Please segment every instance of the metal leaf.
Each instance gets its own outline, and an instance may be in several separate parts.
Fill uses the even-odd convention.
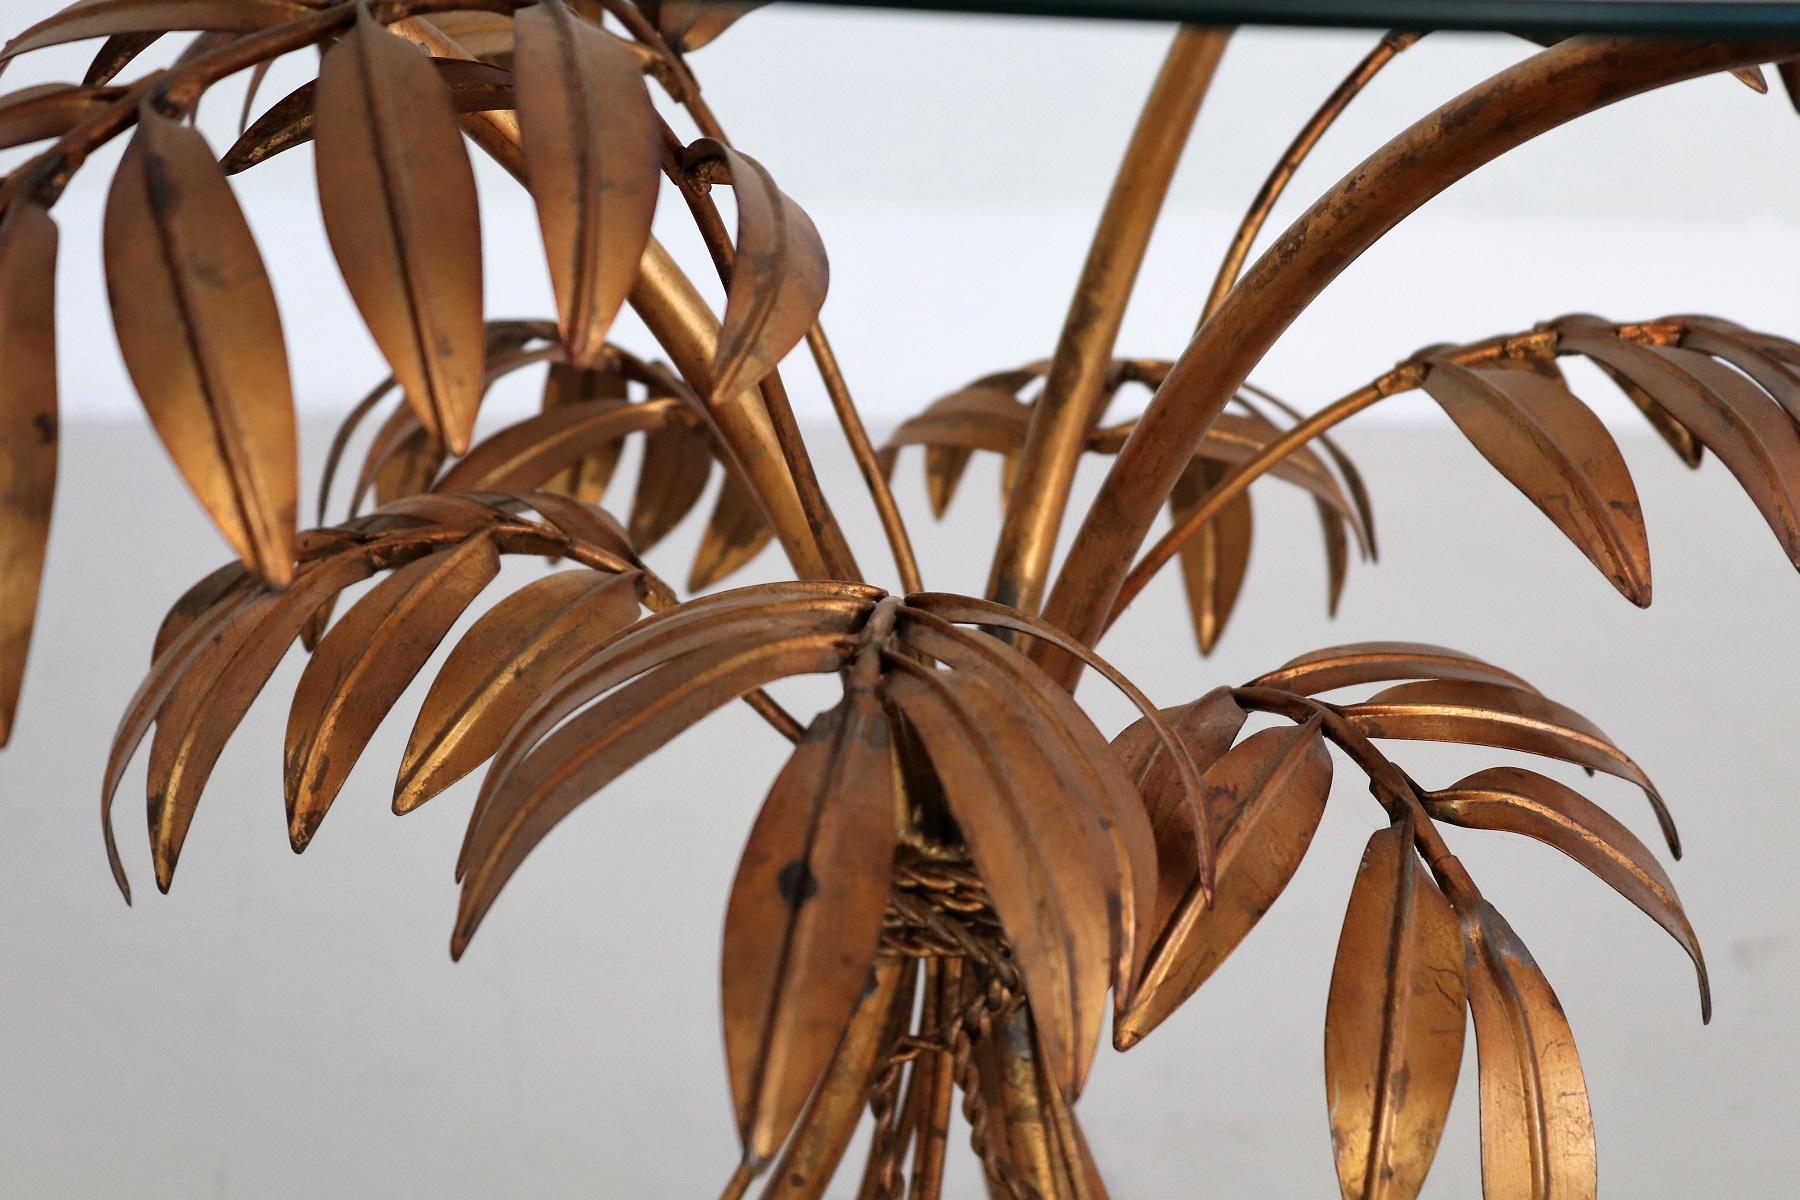
[[[142,53],[162,38],[162,30],[150,32],[119,34],[107,38],[96,53],[83,77],[82,83],[86,86],[96,86],[111,82]]]
[[[607,510],[558,494],[539,491],[516,494],[516,499],[534,509],[553,527],[576,541],[606,551],[626,565],[607,569],[623,571],[642,565],[622,525]],[[645,594],[675,604],[674,597],[659,580],[648,578],[644,580]]]
[[[978,382],[934,401],[925,411],[901,424],[887,439],[878,457],[884,472],[890,479],[900,449],[907,445],[923,445],[929,498],[934,516],[943,519],[975,448],[1011,455],[1023,446],[1031,409],[1005,388]]]
[[[375,565],[362,553],[346,553],[324,560],[298,576],[286,592],[258,594],[236,607],[213,631],[213,636],[185,665],[154,716],[156,729],[151,748],[148,782],[150,838],[158,888],[167,891],[208,776],[228,740],[314,610],[344,589],[374,574]]]
[[[1419,1193],[1441,1137],[1460,1065],[1465,1034],[1463,948],[1456,915],[1424,869],[1413,848],[1411,823],[1403,820],[1370,837],[1347,910],[1330,987],[1325,1030],[1325,1078],[1340,1188],[1345,1200],[1409,1200]]]
[[[1270,475],[1308,491],[1330,514],[1353,531],[1365,556],[1372,555],[1372,542],[1363,520],[1362,509],[1333,475],[1322,459],[1308,447],[1301,446],[1284,456],[1270,471]],[[1197,448],[1196,457],[1216,463],[1234,465],[1247,461],[1281,436],[1282,431],[1263,416],[1222,412]]]
[[[379,427],[366,448],[351,497],[349,510],[352,516],[359,514],[366,500],[372,495],[379,497],[385,476],[391,484],[394,476],[407,474],[406,465],[409,452],[419,446],[421,434],[427,447],[436,447],[436,456],[441,458],[445,453],[411,407],[403,404],[393,409]],[[393,495],[388,500],[401,498]]]
[[[755,159],[719,142],[705,138],[691,145],[685,162],[691,168],[713,160],[723,164],[729,175],[737,209],[737,233],[735,255],[713,370],[712,402],[723,403],[760,384],[812,326],[824,302],[828,283],[828,265],[824,248],[814,224],[797,203],[780,191],[767,171]]]
[[[1056,1086],[1071,1096],[1078,1093],[1087,1074],[1104,1020],[1111,933],[1091,875],[1044,843],[1044,835],[1031,820],[1029,799],[1022,794],[1014,764],[1000,757],[979,725],[960,712],[948,683],[935,672],[895,660],[898,672],[887,680],[888,695],[920,737],[1016,955]]]
[[[1480,901],[1462,915],[1469,1006],[1474,1016],[1478,1048],[1483,1192],[1487,1200],[1594,1200],[1597,1190],[1597,1165],[1593,1125],[1580,1061],[1566,1015],[1534,959],[1496,910]]]
[[[1708,975],[1699,942],[1676,894],[1674,884],[1652,854],[1628,829],[1592,802],[1561,783],[1520,767],[1497,767],[1481,771],[1425,797],[1426,809],[1434,819],[1469,828],[1506,831],[1530,837],[1560,850],[1617,891],[1665,929],[1693,960],[1699,983],[1703,1022],[1711,1019],[1711,996]]]
[[[565,341],[572,364],[586,368],[598,364],[608,330],[633,284],[650,234],[661,177],[662,154],[661,127],[637,61],[624,42],[571,12],[561,0],[546,0],[517,14],[515,67],[519,81],[517,106],[528,186],[536,202]]]
[[[649,432],[644,441],[644,453],[628,527],[632,543],[645,552],[663,539],[695,506],[703,494],[712,469],[715,454],[707,440],[681,420],[667,420]]]
[[[23,89],[0,97],[0,149],[9,149],[32,142],[64,135],[85,119],[122,96],[123,89],[99,87],[79,87],[58,83],[49,83]]]
[[[0,64],[19,54],[63,43],[118,34],[159,33],[171,30],[215,30],[248,32],[317,12],[316,6],[303,0],[79,0],[23,31],[0,48]]]
[[[688,591],[699,592],[710,589],[754,559],[773,540],[773,532],[754,498],[726,473],[689,575]]]
[[[1631,403],[1641,411],[1651,426],[1684,464],[1696,469],[1704,459],[1704,448],[1692,432],[1659,403],[1658,399],[1627,375],[1606,362],[1594,360],[1594,365],[1614,383]],[[1518,357],[1506,356],[1493,363],[1496,367],[1533,370],[1567,384],[1554,358],[1530,354]],[[1586,328],[1608,335],[1616,333],[1617,328],[1613,323],[1592,314],[1570,314],[1547,323],[1548,327],[1557,329]]]
[[[1193,628],[1202,654],[1210,654],[1230,617],[1241,590],[1248,565],[1253,536],[1253,515],[1249,492],[1242,493],[1181,548],[1180,560]],[[1185,470],[1170,495],[1171,518],[1178,524],[1225,475],[1225,467],[1201,459]]]
[[[403,415],[413,427],[393,448],[375,473],[372,490],[376,508],[398,499],[430,490],[447,458],[446,449],[417,420],[416,415],[408,407],[396,411],[396,417]]]
[[[554,573],[529,585],[492,607],[458,642],[431,685],[412,730],[396,780],[393,806],[397,814],[411,811],[476,768],[496,751],[508,730],[545,689],[578,659],[636,620],[639,610],[637,578],[582,569]]]
[[[1576,329],[1561,332],[1561,346],[1611,366],[1650,394],[1730,469],[1762,513],[1791,561],[1800,566],[1800,435],[1791,419],[1745,378],[1699,354],[1672,348],[1647,346],[1598,332]]]
[[[948,685],[973,728],[992,741],[1006,763],[1022,764],[1018,794],[1035,829],[1066,851],[1058,856],[1068,870],[1097,871],[1112,932],[1112,978],[1117,1006],[1126,1005],[1150,940],[1158,880],[1157,848],[1151,822],[1122,762],[1071,696],[1022,653],[986,633],[964,630],[926,612],[904,608],[896,629],[900,644],[952,668]],[[1171,786],[1179,806],[1186,798],[1177,779]],[[1160,750],[1158,732],[1145,721]]]
[[[433,14],[428,18],[418,18],[419,23],[434,28],[440,37],[454,43],[459,50],[476,59],[511,70],[515,39],[514,18],[510,13],[469,10],[452,10]],[[584,5],[589,0],[577,0]]]
[[[483,788],[485,816],[471,827],[461,901],[450,949],[459,958],[503,887],[526,856],[561,819],[618,776],[713,711],[774,680],[794,675],[831,672],[843,667],[850,645],[841,635],[817,634],[760,644],[752,648],[698,652],[690,658],[671,661],[569,721],[509,769],[491,772]]]
[[[1371,641],[1329,647],[1298,656],[1282,666],[1257,678],[1248,686],[1277,688],[1307,697],[1347,687],[1402,680],[1427,679],[1458,680],[1491,683],[1533,691],[1537,690],[1514,674],[1456,650],[1424,643]]]
[[[315,136],[315,109],[319,82],[311,80],[277,102],[245,128],[221,161],[229,175],[247,170],[292,149],[312,142]],[[438,73],[458,114],[511,108],[514,104],[513,79],[509,72],[484,62],[433,57],[427,60]]]
[[[599,401],[626,402],[628,397],[627,381],[621,372],[606,370],[582,370],[564,364],[552,363],[546,376],[541,405],[545,413],[569,405]],[[544,490],[566,495],[590,504],[598,504],[603,497],[615,471],[623,446],[623,439],[593,449],[561,475],[544,483]]]
[[[54,311],[58,231],[45,206],[24,199],[13,204],[0,219],[0,747],[10,739],[34,626],[55,490],[59,432]]]
[[[702,597],[662,611],[596,646],[586,656],[578,656],[513,724],[477,797],[456,867],[456,878],[463,879],[494,803],[498,780],[512,772],[539,743],[568,716],[624,682],[697,651],[719,652],[814,635],[848,637],[861,627],[885,592],[862,585],[821,581],[792,581],[741,588]]]
[[[1362,473],[1353,460],[1329,434],[1321,434],[1317,440],[1320,451],[1336,467],[1355,508],[1368,556],[1372,560],[1378,558],[1378,548],[1371,496]],[[1242,404],[1248,394],[1275,408],[1295,423],[1305,418],[1304,414],[1278,397],[1247,382],[1237,397]]]
[[[493,781],[511,771],[565,718],[617,686],[682,656],[705,650],[743,649],[772,640],[803,638],[809,635],[851,636],[866,622],[874,605],[887,594],[877,588],[834,581],[788,581],[728,590],[673,605],[591,648],[591,653],[577,657],[513,725],[496,755],[493,767],[476,802],[457,867],[458,880],[466,873],[469,851],[481,829],[493,796]],[[537,496],[536,501],[549,502],[560,498]]]
[[[444,492],[533,490],[545,486],[598,450],[603,450],[630,433],[648,432],[647,447],[673,425],[678,427],[684,448],[697,439],[678,418],[678,402],[668,398],[631,405],[608,399],[559,406],[524,420],[486,437],[439,479],[433,490]],[[698,445],[703,468],[709,470],[712,458],[703,441]],[[633,544],[645,547],[650,543],[633,536]],[[703,489],[706,477],[703,470],[699,482]]]
[[[1792,418],[1800,422],[1800,373],[1758,342],[1749,331],[1731,328],[1727,323],[1692,317],[1680,341],[1681,348],[1717,358],[1737,368],[1773,397]]]
[[[425,556],[394,572],[358,601],[319,643],[296,686],[288,720],[284,761],[284,786],[291,842],[296,852],[305,850],[374,732],[458,618],[499,571],[499,558],[493,539],[483,533],[450,548]]]
[[[1158,934],[1132,1007],[1115,1026],[1114,1043],[1122,1051],[1136,1044],[1196,992],[1276,901],[1304,857],[1324,811],[1333,771],[1317,717],[1308,724],[1260,731],[1229,751],[1208,769],[1201,783],[1217,848],[1218,872],[1211,906],[1179,903],[1158,910]],[[1160,856],[1166,864],[1188,863],[1181,877],[1191,882],[1194,850],[1180,843],[1193,835],[1168,821],[1157,822]]]
[[[151,659],[152,663],[161,658],[167,648],[193,624],[238,589],[250,586],[253,578],[241,562],[233,561],[204,576],[188,589],[166,612],[153,641]]]
[[[1473,369],[1442,359],[1431,359],[1423,385],[1486,460],[1530,499],[1627,598],[1642,608],[1651,602],[1649,549],[1639,499],[1622,455],[1600,419],[1561,384],[1529,371]]]
[[[1138,708],[1158,739],[1162,751],[1179,779],[1179,788],[1193,828],[1199,831],[1196,840],[1200,855],[1193,901],[1203,905],[1210,901],[1214,865],[1213,840],[1207,830],[1207,815],[1200,801],[1199,771],[1186,747],[1155,706],[1127,677],[1092,651],[1051,626],[1020,611],[994,602],[946,593],[916,593],[905,598],[908,611],[923,612],[953,623],[985,626],[1027,635],[1085,663],[1103,676]]]
[[[279,587],[292,577],[297,498],[297,448],[288,364],[273,290],[242,212],[200,133],[146,104],[108,196],[104,234],[108,289],[120,346],[134,385],[169,454],[230,544],[259,575]]]
[[[1249,714],[1237,704],[1229,687],[1220,687],[1189,703],[1161,710],[1162,718],[1187,749],[1198,770],[1205,772],[1230,749]],[[1113,750],[1136,782],[1153,817],[1168,809],[1171,799],[1163,792],[1177,780],[1157,732],[1147,719],[1140,717],[1113,739]]]
[[[1680,840],[1672,818],[1649,777],[1596,726],[1581,715],[1534,692],[1494,683],[1447,680],[1429,680],[1397,685],[1343,710],[1346,718],[1368,737],[1453,742],[1508,749],[1562,760],[1633,782],[1645,791],[1673,856],[1680,858]]]
[[[821,1200],[854,1136],[886,1050],[902,1035],[913,1014],[918,968],[911,960],[878,958],[870,986],[863,992],[843,1037],[779,1161],[770,1172],[763,1200]]]
[[[1363,507],[1345,489],[1320,456],[1305,446],[1296,447],[1277,461],[1268,474],[1305,490],[1315,497],[1327,522],[1327,534],[1342,541],[1345,524],[1355,534],[1365,557],[1372,557],[1373,544],[1363,517]],[[1229,412],[1220,414],[1196,448],[1194,460],[1225,465],[1237,465],[1251,460],[1282,435],[1282,431],[1264,416]],[[1096,431],[1090,439],[1090,447],[1100,453],[1117,454],[1134,427],[1132,421]]]
[[[766,4],[769,0],[705,0],[697,3],[692,0],[655,0],[653,5],[658,30],[674,49],[684,52],[698,49],[714,40],[745,14]]]
[[[867,984],[886,909],[896,838],[893,750],[887,720],[875,693],[860,690],[816,719],[772,787],[748,839],[732,886],[725,919],[722,1000],[727,1060],[744,1153],[751,1162],[764,1163],[780,1148],[825,1067]]]
[[[116,730],[104,772],[101,793],[101,824],[107,858],[116,884],[128,905],[131,901],[131,890],[118,848],[112,821],[112,805],[128,764],[156,720],[173,689],[184,680],[191,665],[214,646],[214,635],[230,631],[229,624],[241,606],[259,598],[269,604],[268,596],[239,593],[201,613],[181,629],[156,656],[149,671],[128,704]]]
[[[352,29],[327,52],[320,71],[317,104],[317,163],[321,208],[329,239],[353,298],[420,419],[457,455],[467,451],[483,387],[482,263],[478,209],[473,175],[448,90],[428,59],[363,11]]]

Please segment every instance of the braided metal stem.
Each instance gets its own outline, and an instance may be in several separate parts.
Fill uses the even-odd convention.
[[[966,962],[967,1000],[932,1027],[897,1040],[869,1092],[875,1131],[859,1200],[900,1200],[902,1166],[907,1140],[905,1125],[906,1106],[900,1103],[905,1066],[948,1052],[954,1078],[962,1093],[961,1111],[970,1128],[971,1144],[994,1194],[1010,1200],[1042,1200],[1037,1189],[1021,1177],[1010,1160],[1004,1136],[996,1132],[981,1085],[981,1069],[974,1050],[992,1035],[995,1023],[1025,1004],[1021,980],[981,880],[961,848],[908,842],[895,864],[895,885],[883,930],[882,954],[902,957],[956,959]]]

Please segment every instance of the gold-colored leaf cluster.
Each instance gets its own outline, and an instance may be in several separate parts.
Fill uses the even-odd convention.
[[[1111,1014],[1113,1046],[1130,1050],[1172,1017],[1242,945],[1311,851],[1342,758],[1385,814],[1355,871],[1324,1014],[1324,1090],[1342,1195],[1358,1200],[1417,1196],[1442,1137],[1472,1017],[1488,1200],[1593,1196],[1594,1127],[1569,1020],[1529,952],[1449,847],[1450,829],[1522,834],[1582,866],[1663,927],[1692,960],[1709,1017],[1706,961],[1668,873],[1622,821],[1551,774],[1505,762],[1429,787],[1388,756],[1390,744],[1445,743],[1586,768],[1641,788],[1674,855],[1676,827],[1648,773],[1595,724],[1511,672],[1463,652],[1401,640],[1333,646],[1160,708],[1092,648],[1162,567],[1178,559],[1200,651],[1209,653],[1238,608],[1252,542],[1251,484],[1268,475],[1303,491],[1322,524],[1328,607],[1335,612],[1354,547],[1376,557],[1370,489],[1333,430],[1388,397],[1419,389],[1627,600],[1651,602],[1650,557],[1637,493],[1619,447],[1558,366],[1571,357],[1599,367],[1688,465],[1716,456],[1800,567],[1800,344],[1710,317],[1622,323],[1578,315],[1474,343],[1430,346],[1343,398],[1306,413],[1247,382],[1264,352],[1337,271],[1431,195],[1525,139],[1629,94],[1718,70],[1765,91],[1764,62],[1800,95],[1796,45],[1570,39],[1522,61],[1383,146],[1251,263],[1260,229],[1320,137],[1414,34],[1387,34],[1321,104],[1262,184],[1224,255],[1193,341],[1174,359],[1123,359],[1113,343],[1163,195],[1228,35],[1183,29],[1148,98],[1054,355],[956,389],[872,445],[820,320],[830,273],[818,228],[761,163],[725,134],[687,58],[757,4],[595,0],[79,0],[0,48],[0,63],[47,46],[103,38],[85,78],[0,95],[0,150],[38,145],[0,181],[0,743],[12,733],[49,533],[57,454],[54,205],[97,149],[126,138],[102,228],[111,316],[133,384],[169,455],[236,556],[174,602],[113,740],[101,794],[106,853],[129,900],[111,806],[146,740],[149,856],[166,890],[220,752],[297,642],[308,656],[291,699],[282,756],[285,830],[303,851],[413,681],[431,677],[395,771],[392,808],[407,814],[486,765],[455,867],[462,892],[450,948],[460,956],[523,861],[565,817],[710,714],[742,700],[794,746],[753,824],[725,909],[722,993],[726,1059],[743,1154],[725,1196],[822,1197],[866,1113],[870,1132],[859,1196],[941,1197],[955,1107],[994,1196],[1095,1200],[1107,1191],[1075,1111]],[[329,446],[314,530],[298,531],[297,441],[282,314],[229,177],[310,143],[331,250],[390,376],[350,410]],[[922,447],[931,509],[943,518],[976,451],[1001,455],[1003,530],[986,599],[927,589],[889,481],[906,446]],[[471,142],[519,180],[535,207],[557,311],[551,319],[487,315]],[[852,545],[814,469],[781,370],[803,343],[865,480],[886,546]],[[650,232],[665,181],[679,198],[726,295],[718,314]],[[645,559],[699,504],[716,475],[717,494],[681,599]],[[248,77],[239,140],[217,156],[191,118],[215,84]],[[1088,668],[1123,691],[1141,715],[1110,740],[1073,697]],[[1110,467],[1058,572],[1051,561],[1078,467],[1092,456]],[[541,371],[539,412],[489,429],[481,409],[496,383]],[[271,62],[316,49],[317,77],[256,111]],[[835,677],[836,700],[800,718],[773,695],[797,676]],[[557,564],[472,618],[506,556]],[[710,591],[771,544],[786,558],[777,581]],[[627,306],[643,321],[660,359],[609,340]],[[600,507],[629,452],[636,484],[625,521]],[[125,76],[166,37],[191,34],[166,68]],[[1111,414],[1131,387],[1150,394],[1141,414]],[[885,551],[899,586],[870,582]],[[700,135],[674,133],[671,105]]]

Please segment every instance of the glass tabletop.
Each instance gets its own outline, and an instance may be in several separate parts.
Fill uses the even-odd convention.
[[[1227,25],[1247,24],[1393,28],[1412,30],[1485,30],[1555,34],[1603,32],[1737,37],[1800,34],[1800,4],[1785,0],[807,0],[812,3],[923,10],[1183,21],[1196,24]]]

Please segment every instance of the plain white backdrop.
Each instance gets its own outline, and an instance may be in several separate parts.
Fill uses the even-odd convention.
[[[715,1004],[719,918],[736,851],[783,748],[751,719],[723,713],[587,807],[532,857],[461,965],[448,963],[452,860],[472,792],[464,786],[401,822],[386,813],[390,778],[422,688],[398,706],[304,860],[288,853],[282,828],[278,747],[297,662],[286,663],[219,765],[170,897],[151,887],[130,776],[118,820],[140,900],[128,911],[111,890],[93,817],[104,748],[167,603],[223,553],[137,414],[110,335],[97,249],[109,154],[96,160],[62,203],[63,474],[43,615],[16,739],[0,770],[0,1194],[39,1197],[694,1197],[714,1193],[732,1158]],[[1457,837],[1456,846],[1544,964],[1573,1019],[1595,1097],[1605,1196],[1786,1197],[1800,1096],[1791,998],[1800,982],[1794,873],[1799,580],[1719,464],[1690,476],[1590,376],[1582,376],[1638,471],[1657,561],[1657,606],[1634,611],[1419,400],[1346,430],[1375,490],[1385,561],[1355,572],[1339,619],[1326,620],[1315,522],[1298,496],[1259,492],[1258,549],[1239,617],[1213,660],[1194,654],[1175,581],[1161,579],[1102,648],[1159,700],[1172,704],[1332,641],[1397,636],[1457,645],[1499,661],[1596,719],[1656,777],[1682,819],[1691,853],[1674,875],[1711,956],[1720,1015],[1703,1031],[1681,953],[1636,911],[1545,849],[1500,837]],[[893,15],[780,4],[751,17],[694,62],[730,131],[813,214],[833,255],[826,322],[872,423],[885,428],[970,376],[1048,353],[1117,158],[1170,31],[1157,26]],[[1513,330],[1572,309],[1632,318],[1698,309],[1791,335],[1799,331],[1800,121],[1784,99],[1715,77],[1630,102],[1530,145],[1451,190],[1345,273],[1256,375],[1307,408],[1350,389],[1421,344]],[[1287,895],[1198,1000],[1130,1056],[1104,1056],[1081,1112],[1121,1200],[1326,1196],[1333,1186],[1318,1044],[1330,958],[1356,856],[1378,816],[1342,766],[1318,845]],[[1152,249],[1121,352],[1173,356],[1186,338],[1232,223],[1292,131],[1376,34],[1244,30],[1229,50]],[[328,257],[304,149],[240,181],[282,296],[311,481],[334,417],[383,372]],[[1274,225],[1410,120],[1530,49],[1512,38],[1448,35],[1410,49],[1343,121],[1296,184]],[[898,474],[932,587],[979,590],[995,525],[993,463],[977,462],[949,522],[928,524],[915,459]],[[544,316],[550,309],[531,206],[507,179],[482,171],[491,313]],[[1473,1196],[1478,1188],[1471,1069],[1427,1196]],[[812,423],[825,475],[881,583],[889,570],[835,434]],[[1448,782],[1496,757],[1437,749],[1404,760],[1426,782]],[[5,86],[80,76],[87,47],[16,64]],[[1648,839],[1642,797],[1603,779],[1588,789]],[[238,95],[226,87],[201,122],[221,150],[232,138]],[[704,280],[694,241],[671,203],[660,232]],[[654,560],[677,576],[698,535],[694,520]],[[1115,699],[1090,686],[1082,694],[1109,731],[1126,718]],[[7,33],[52,10],[47,0],[12,0]],[[823,401],[801,371],[791,372],[804,417],[821,417]],[[307,62],[278,69],[264,102],[304,80]],[[524,381],[497,402],[494,423],[532,403]],[[980,1194],[968,1161],[957,1161],[953,1198]],[[650,348],[629,319],[617,337]],[[771,553],[745,579],[780,571]]]

